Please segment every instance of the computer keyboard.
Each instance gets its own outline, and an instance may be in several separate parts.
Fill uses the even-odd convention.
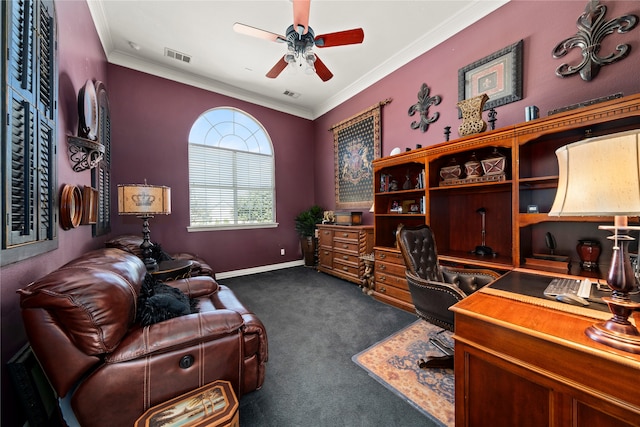
[[[581,280],[565,278],[554,278],[544,291],[544,295],[550,297],[555,297],[559,295],[568,294],[576,295],[585,299],[589,298],[591,294],[591,282],[587,279]]]

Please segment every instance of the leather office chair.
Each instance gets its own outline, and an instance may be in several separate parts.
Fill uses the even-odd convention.
[[[400,225],[397,230],[397,241],[406,265],[406,277],[416,313],[421,318],[440,327],[453,331],[454,327],[454,314],[448,308],[480,288],[490,283],[500,276],[497,272],[484,269],[458,269],[439,265],[435,239],[431,228],[427,225],[411,228]],[[420,367],[448,367],[453,365],[453,354],[440,358],[427,358],[426,362],[421,360]]]

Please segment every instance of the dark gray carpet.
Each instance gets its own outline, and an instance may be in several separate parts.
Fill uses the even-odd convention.
[[[350,357],[417,320],[415,315],[381,303],[362,293],[358,286],[306,267],[297,267],[282,270],[219,280],[234,291],[240,300],[262,320],[267,330],[269,346],[269,357],[265,382],[262,389],[243,396],[240,401],[240,423],[242,427],[262,426],[435,426],[432,422],[400,397],[384,387],[353,362]]]

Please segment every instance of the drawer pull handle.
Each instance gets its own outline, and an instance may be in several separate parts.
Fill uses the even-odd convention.
[[[381,275],[380,278],[381,281],[386,281],[386,277],[385,275]]]
[[[348,271],[348,267],[344,266],[341,268],[345,271]]]
[[[380,259],[382,259],[386,258],[386,254],[382,253],[381,255],[380,253]]]
[[[381,270],[385,270],[386,268],[387,267],[383,264],[379,266],[380,271]]]
[[[343,249],[347,249],[348,247],[348,245],[344,244],[343,245]]]
[[[386,293],[386,288],[384,287],[380,287],[379,291],[382,293]]]
[[[346,260],[350,259],[349,258],[349,256],[345,255],[343,255],[343,259]]]
[[[344,233],[343,236],[343,237],[347,238],[345,237],[348,237],[348,233]]]

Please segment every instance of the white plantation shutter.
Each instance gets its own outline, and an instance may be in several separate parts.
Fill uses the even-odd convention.
[[[191,227],[227,227],[266,224],[273,224],[275,220],[274,197],[274,159],[270,140],[261,125],[253,118],[238,110],[227,108],[208,110],[193,125],[189,139],[190,223]]]

